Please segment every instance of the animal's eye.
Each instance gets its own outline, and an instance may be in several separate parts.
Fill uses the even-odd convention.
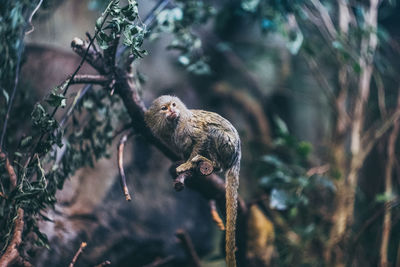
[[[172,103],[172,106],[175,107],[176,105],[176,103]]]
[[[164,111],[168,109],[166,108],[168,107],[164,106],[160,109]]]

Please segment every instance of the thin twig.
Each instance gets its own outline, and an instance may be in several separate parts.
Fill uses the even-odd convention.
[[[33,26],[32,21],[33,17],[35,14],[39,9],[43,1],[44,0],[40,0],[38,4],[33,11],[30,16],[28,20],[28,22],[31,27],[31,29],[29,31],[25,32],[25,35],[27,35],[33,32],[34,30],[34,24]]]
[[[111,264],[111,262],[107,260],[95,266],[96,267],[103,267]]]
[[[131,197],[127,186],[125,173],[123,165],[123,156],[125,144],[128,138],[128,134],[124,134],[121,138],[119,142],[118,149],[118,157],[117,157],[119,173],[120,173],[120,181],[123,192],[125,197],[127,201],[131,201]]]
[[[80,102],[86,94],[89,91],[93,88],[92,84],[88,84],[90,85],[86,85],[84,88],[79,90],[78,93],[73,102],[66,113],[65,113],[60,121],[60,128],[64,126],[65,123],[72,114],[74,109]]]
[[[313,167],[308,170],[306,174],[308,176],[312,176],[316,174],[320,175],[325,173],[329,171],[330,168],[330,164],[324,164],[324,165]]]
[[[323,24],[330,35],[331,38],[334,39],[337,37],[337,32],[330,16],[328,11],[327,10],[319,0],[311,0],[311,2],[318,11],[321,18],[323,22]]]
[[[86,242],[82,242],[78,250],[75,254],[70,264],[69,263],[69,267],[73,267],[75,264],[78,258],[82,252],[83,250],[87,245],[87,243]]]
[[[22,44],[24,44],[23,39],[24,41],[24,34],[22,34],[21,39],[20,37],[20,42],[17,55],[17,61],[15,77],[14,81],[14,85],[11,96],[8,103],[7,111],[5,117],[3,126],[0,139],[0,149],[3,149],[3,144],[6,132],[11,109],[17,89],[18,82],[21,62],[21,58],[24,45]],[[26,25],[25,25],[23,29],[23,33],[24,32]]]
[[[210,212],[213,220],[221,231],[223,231],[225,230],[225,226],[218,212],[216,207],[216,203],[215,200],[210,200],[209,202]]]
[[[393,129],[389,137],[387,145],[387,161],[385,171],[385,196],[391,197],[393,192],[392,183],[392,177],[394,164],[396,143],[399,133],[399,120],[396,120],[394,123]],[[382,230],[382,236],[380,250],[380,267],[384,267],[388,266],[388,250],[391,228],[391,209],[387,207],[384,211],[384,220]],[[398,97],[397,109],[400,109],[400,93]]]
[[[101,75],[93,75],[88,74],[84,75],[76,75],[71,82],[71,84],[84,84],[82,83],[91,84],[98,84],[102,85],[106,84],[110,81],[108,77]]]
[[[191,266],[197,267],[201,267],[199,258],[196,251],[195,250],[194,246],[190,237],[186,231],[182,229],[179,229],[176,233],[176,237],[180,240],[183,247],[188,257],[191,261]]]

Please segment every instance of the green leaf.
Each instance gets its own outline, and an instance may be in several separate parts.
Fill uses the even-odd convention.
[[[6,104],[8,104],[9,100],[9,95],[5,89],[2,89],[2,93],[6,101]]]
[[[312,150],[312,145],[308,142],[302,141],[298,144],[297,148],[297,152],[303,159],[307,159],[307,158],[310,154]]]
[[[61,94],[59,94],[51,93],[45,101],[51,106],[54,107],[60,107],[64,108],[66,105],[66,97],[65,97]]]
[[[29,136],[25,137],[25,138],[21,140],[20,146],[23,148],[30,146],[32,142],[32,136]]]
[[[289,131],[285,122],[278,116],[274,116],[274,122],[275,122],[280,135],[288,135],[289,133]]]
[[[383,194],[377,194],[375,198],[375,201],[379,203],[385,203],[383,202],[393,201],[391,200],[395,199],[395,195],[393,194],[381,193]]]

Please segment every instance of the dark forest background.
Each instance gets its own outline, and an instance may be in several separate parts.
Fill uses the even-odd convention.
[[[154,98],[163,94],[177,95],[188,107],[214,111],[229,119],[238,130],[242,141],[239,214],[237,225],[238,266],[400,266],[400,238],[399,187],[400,183],[399,140],[400,96],[399,91],[400,27],[399,6],[396,1],[244,0],[217,1],[183,0],[134,1],[76,0],[3,0],[0,6],[0,266],[225,266],[223,249],[224,181],[216,175],[187,177],[183,190],[176,192],[182,180],[170,171],[179,158],[149,133],[143,121],[143,113]],[[128,192],[123,190],[124,178],[125,173]]]

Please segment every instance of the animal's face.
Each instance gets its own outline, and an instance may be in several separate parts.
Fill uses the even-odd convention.
[[[167,95],[166,96],[162,96],[156,99],[153,103],[150,109],[159,117],[164,119],[169,122],[174,122],[178,120],[180,118],[182,111],[184,112],[186,108],[184,104],[181,102],[179,98]]]

